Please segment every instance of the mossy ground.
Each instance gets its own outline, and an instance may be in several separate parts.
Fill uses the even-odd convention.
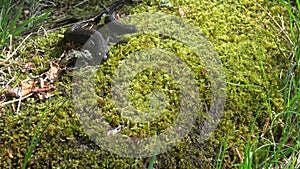
[[[242,160],[238,156],[243,156],[246,140],[251,134],[251,129],[254,125],[254,135],[259,136],[264,132],[264,127],[269,118],[282,110],[283,102],[282,95],[279,91],[280,87],[279,77],[281,69],[285,67],[287,43],[283,35],[270,16],[274,17],[275,21],[281,22],[279,17],[285,10],[279,3],[265,0],[254,1],[248,0],[205,1],[193,0],[182,0],[172,1],[172,7],[160,8],[160,1],[144,1],[129,11],[133,13],[152,11],[162,11],[168,14],[179,16],[179,7],[184,11],[183,19],[187,20],[201,30],[215,48],[219,55],[225,71],[227,84],[227,98],[223,117],[219,124],[217,129],[208,140],[202,143],[198,143],[199,131],[194,129],[177,145],[168,152],[158,155],[155,164],[155,168],[211,168],[222,142],[227,136],[229,145],[224,157],[224,168],[232,168]],[[42,111],[48,106],[47,117],[44,121],[44,126],[63,101],[68,100],[60,109],[35,150],[29,164],[33,168],[55,167],[60,168],[121,168],[144,168],[148,165],[150,158],[128,158],[120,157],[101,148],[89,139],[84,132],[75,113],[71,98],[60,94],[44,101],[40,101],[34,98],[29,98],[22,102],[19,116],[14,113],[13,105],[8,105],[3,108],[0,119],[1,140],[0,153],[1,168],[18,168],[23,161],[27,146],[29,145]],[[99,106],[103,107],[109,122],[115,126],[119,125],[124,119],[117,118],[114,108],[109,99],[109,79],[120,59],[126,59],[126,54],[138,47],[150,47],[161,46],[175,52],[179,56],[187,59],[199,84],[208,84],[207,79],[202,72],[204,68],[198,61],[197,55],[189,54],[188,49],[174,41],[148,35],[138,35],[110,49],[111,58],[100,67],[102,73],[99,73],[98,81],[99,85],[96,90],[99,95]],[[14,72],[4,78],[8,78],[16,73],[17,80],[13,81],[13,85],[17,85],[22,80],[33,75],[37,75],[49,68],[48,62],[59,57],[63,49],[54,45],[62,38],[63,30],[58,30],[33,37],[19,49],[17,61],[14,67],[7,71]],[[145,101],[145,95],[157,85],[162,85],[171,78],[166,77],[150,88],[154,81],[150,78],[142,78],[131,85],[135,94],[132,98],[135,105]],[[71,73],[67,73],[60,78],[56,85],[61,87],[70,96],[71,92]],[[141,125],[139,130],[123,132],[134,137],[143,135],[147,127]],[[36,69],[31,72],[20,73],[24,64],[29,62],[34,63]],[[201,97],[209,97],[210,88],[200,87],[199,92],[204,93]],[[165,87],[167,93],[177,89],[175,84]],[[155,78],[165,75],[164,71],[151,76]],[[12,150],[13,159],[7,155],[8,149]],[[171,98],[176,98],[176,93],[173,92]],[[153,134],[152,130],[145,134]],[[256,123],[253,124],[255,117],[257,117]],[[162,120],[168,120],[166,115]],[[177,103],[171,99],[170,103]],[[77,9],[76,12],[85,11]],[[147,76],[150,72],[144,72]],[[138,76],[143,77],[144,73]]]

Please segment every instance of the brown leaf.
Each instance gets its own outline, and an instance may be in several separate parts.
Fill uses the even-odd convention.
[[[180,7],[179,8],[179,14],[182,18],[185,14],[184,10]]]
[[[31,61],[30,63],[26,63],[22,68],[22,71],[23,73],[28,71],[33,70],[35,69],[34,65]]]
[[[10,158],[13,158],[13,152],[11,148],[8,148],[7,152],[7,156]]]
[[[52,83],[56,81],[58,77],[60,72],[62,71],[58,64],[54,62],[50,62],[50,69],[46,72],[45,73],[47,77],[50,81]]]
[[[22,81],[21,86],[21,96],[24,97],[31,93],[32,93],[32,89],[36,86],[36,83],[32,80],[31,79],[29,80]],[[21,97],[18,95],[17,95],[17,96]]]

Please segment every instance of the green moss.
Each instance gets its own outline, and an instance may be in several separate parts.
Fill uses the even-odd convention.
[[[179,8],[183,9],[185,14],[183,17],[202,31],[218,52],[226,74],[227,87],[225,111],[216,131],[204,142],[199,142],[201,134],[198,128],[202,123],[203,111],[210,102],[210,87],[209,78],[203,72],[205,67],[194,53],[178,41],[157,35],[142,34],[131,37],[110,49],[110,59],[101,66],[96,78],[97,84],[96,91],[98,99],[97,103],[104,113],[107,121],[115,127],[121,124],[128,124],[133,130],[126,129],[121,133],[136,137],[144,137],[157,134],[157,130],[165,130],[174,120],[178,111],[178,85],[164,72],[152,70],[144,71],[137,75],[130,85],[131,100],[136,107],[141,110],[147,109],[150,104],[148,96],[151,90],[158,89],[167,95],[167,109],[159,119],[152,123],[153,126],[139,125],[120,117],[111,99],[111,77],[119,63],[132,53],[142,49],[159,47],[175,53],[191,68],[203,100],[203,110],[199,110],[199,116],[190,133],[177,145],[168,152],[158,155],[155,165],[156,168],[210,168],[218,151],[223,138],[228,135],[230,145],[225,154],[224,168],[233,168],[235,164],[239,163],[238,152],[243,156],[246,139],[250,134],[251,128],[255,117],[259,116],[255,126],[256,135],[261,135],[263,127],[269,117],[281,111],[283,102],[282,95],[278,91],[280,83],[276,80],[280,74],[281,69],[285,67],[285,59],[280,51],[287,52],[286,43],[273,21],[261,7],[251,0],[213,1],[183,0],[171,1],[172,7],[159,7],[160,1],[143,1],[129,12],[134,13],[153,11],[162,11],[168,14],[179,16]],[[31,168],[41,168],[47,166],[66,168],[79,168],[83,166],[94,168],[145,168],[150,158],[138,159],[120,157],[104,150],[91,141],[84,132],[74,111],[73,103],[69,100],[57,114],[32,156],[30,164]],[[2,131],[0,149],[1,168],[10,167],[15,168],[22,164],[26,150],[29,144],[42,111],[46,106],[50,108],[43,124],[45,125],[60,103],[67,98],[63,96],[55,96],[46,101],[40,101],[30,98],[21,103],[20,115],[14,114],[12,105],[5,106],[5,111],[0,118],[0,130]],[[35,37],[19,51],[20,65],[16,66],[13,71],[17,72],[19,80],[14,81],[15,85],[27,77],[39,74],[49,68],[49,61],[59,58],[63,48],[55,45],[62,37],[63,30]],[[284,9],[277,3],[261,0],[259,2],[279,22],[278,14],[283,13]],[[61,79],[56,84],[64,89],[71,96],[71,79],[69,73],[59,78]],[[19,73],[22,69],[21,65],[32,61],[37,69],[33,72]],[[12,148],[13,158],[8,158],[7,151]],[[86,7],[97,11],[100,7]],[[79,10],[74,10],[76,14],[87,11]],[[263,67],[259,62],[263,61]],[[263,69],[266,74],[264,78]],[[84,104],[90,101],[85,100]]]

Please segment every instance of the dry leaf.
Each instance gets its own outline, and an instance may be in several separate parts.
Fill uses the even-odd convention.
[[[36,85],[36,84],[33,80],[29,79],[31,80],[22,81],[21,86],[21,91],[22,95],[20,96],[24,97],[31,93],[32,93],[32,89],[34,89]]]
[[[34,64],[31,62],[26,64],[22,67],[22,71],[23,73],[28,71],[33,70],[35,69]]]
[[[182,18],[185,14],[184,11],[180,6],[179,8],[179,14]]]
[[[13,152],[11,148],[8,148],[7,152],[7,156],[10,158],[13,158]]]
[[[58,77],[60,72],[62,71],[58,64],[54,62],[50,62],[50,69],[46,72],[45,73],[47,79],[50,80],[51,84],[52,83],[56,81]]]

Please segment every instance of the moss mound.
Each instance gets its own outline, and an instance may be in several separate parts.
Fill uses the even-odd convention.
[[[185,136],[180,143],[175,146],[169,151],[158,155],[155,164],[155,168],[211,168],[224,138],[228,138],[229,147],[226,151],[224,161],[224,168],[234,168],[234,165],[241,162],[239,156],[243,156],[246,140],[250,136],[252,127],[258,137],[264,133],[263,129],[270,117],[282,110],[283,101],[282,94],[278,91],[281,82],[277,80],[286,60],[281,52],[286,52],[287,46],[282,34],[274,22],[281,20],[277,16],[286,10],[276,2],[260,0],[257,2],[249,0],[206,1],[188,0],[172,1],[172,7],[160,7],[160,1],[143,1],[134,8],[128,8],[132,14],[136,13],[161,11],[171,15],[179,16],[201,30],[215,48],[221,60],[226,76],[226,102],[223,117],[218,123],[218,127],[205,142],[201,142],[201,127],[210,103],[211,84],[205,67],[196,54],[183,44],[173,39],[157,35],[141,34],[126,38],[122,43],[110,48],[110,59],[100,66],[96,79],[97,105],[102,108],[99,117],[104,116],[105,120],[113,127],[120,125],[127,125],[126,129],[122,130],[122,134],[139,138],[151,136],[163,131],[171,125],[178,115],[179,100],[178,85],[165,71],[147,70],[138,74],[130,84],[131,100],[135,107],[141,110],[146,110],[150,105],[149,95],[150,91],[158,89],[168,96],[166,100],[166,110],[160,118],[149,125],[145,124],[138,124],[121,117],[111,99],[110,89],[115,68],[131,53],[141,49],[158,47],[176,53],[192,70],[202,100],[199,115],[190,133]],[[26,150],[33,136],[34,131],[44,109],[47,117],[42,121],[44,127],[55,112],[56,114],[52,122],[34,151],[29,164],[30,168],[127,168],[146,168],[151,158],[127,158],[116,155],[105,150],[89,139],[82,127],[74,110],[74,106],[71,97],[71,73],[66,73],[55,83],[69,95],[57,95],[45,101],[40,101],[34,98],[29,98],[22,102],[19,116],[14,114],[14,105],[8,105],[3,108],[0,119],[1,142],[0,147],[0,168],[18,168],[23,162]],[[20,48],[18,64],[13,71],[21,72],[23,63],[33,62],[36,68],[35,72],[16,73],[19,80],[14,81],[14,86],[26,78],[40,73],[47,70],[49,61],[59,57],[62,52],[61,48],[54,45],[62,38],[63,29],[56,32],[36,37],[29,43]],[[9,156],[8,152],[12,153],[13,157]],[[1,66],[5,71],[9,71]],[[65,104],[61,105],[66,100]]]

